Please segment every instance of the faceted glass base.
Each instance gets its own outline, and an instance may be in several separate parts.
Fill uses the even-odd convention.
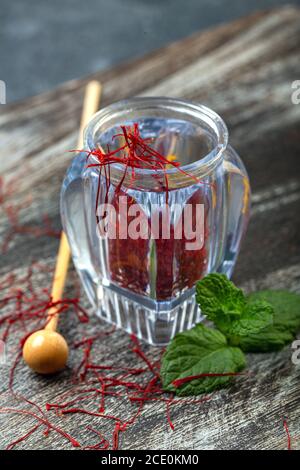
[[[108,322],[113,324],[129,333],[134,335],[150,344],[158,346],[166,346],[176,333],[189,329],[203,319],[199,308],[195,301],[195,296],[191,295],[187,298],[170,309],[158,311],[143,305],[135,300],[116,292],[109,287],[103,287],[97,311],[98,316]]]

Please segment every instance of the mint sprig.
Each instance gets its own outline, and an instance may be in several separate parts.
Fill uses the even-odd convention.
[[[227,323],[228,322],[235,317],[240,317],[245,307],[245,297],[243,291],[239,289],[222,274],[214,273],[206,276],[196,284],[196,300],[207,317],[212,321],[217,321],[222,320]]]
[[[282,290],[267,290],[253,293],[247,296],[239,289],[224,275],[215,273],[207,276],[198,282],[196,288],[196,299],[202,311],[208,320],[212,321],[217,329],[198,324],[190,330],[176,335],[169,345],[162,359],[161,374],[164,389],[180,395],[196,395],[226,386],[232,380],[232,376],[245,367],[247,361],[242,351],[265,352],[280,349],[293,340],[294,336],[300,329],[300,295]]]

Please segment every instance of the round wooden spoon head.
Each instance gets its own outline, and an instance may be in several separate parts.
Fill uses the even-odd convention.
[[[23,357],[28,366],[33,370],[41,374],[52,374],[61,370],[65,367],[68,357],[68,346],[64,338],[60,334],[55,331],[44,329],[45,330],[40,330],[30,335],[27,339],[23,347]]]

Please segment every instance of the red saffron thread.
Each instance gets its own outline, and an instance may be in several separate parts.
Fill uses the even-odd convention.
[[[14,195],[16,186],[19,182],[17,177],[11,179],[6,182],[0,175],[0,207],[6,216],[7,220],[10,224],[10,228],[3,240],[1,250],[4,254],[8,249],[10,243],[16,235],[23,235],[27,234],[36,237],[48,236],[59,238],[60,232],[54,229],[47,214],[42,215],[40,226],[34,226],[21,224],[19,220],[21,210],[30,207],[33,199],[30,194],[25,200],[18,204],[11,203],[10,200]]]
[[[120,427],[120,423],[118,422],[116,422],[115,427],[113,433],[113,450],[117,450],[119,447],[119,433],[121,429]]]
[[[81,447],[81,446],[78,441],[71,436],[66,432],[60,428],[34,413],[28,410],[10,408],[6,407],[2,407],[4,408],[0,408],[0,413],[13,413],[17,414],[26,415],[33,417],[41,423],[39,424],[43,424],[48,427],[49,427],[54,430],[68,440],[73,446],[74,447]],[[23,435],[23,439],[24,441],[24,437]]]
[[[292,450],[291,443],[291,438],[287,422],[284,418],[283,421],[283,425],[286,433],[287,439],[287,448],[288,450]]]
[[[130,337],[134,344],[137,345],[131,350],[135,353],[145,362],[151,372],[158,378],[159,378],[159,374],[155,369],[153,365],[143,352],[140,347],[139,341],[135,335],[131,335]]]
[[[167,399],[166,406],[166,410],[167,420],[171,429],[174,430],[175,428],[175,427],[171,419],[170,414],[170,407],[172,403],[173,399],[172,398],[168,400]]]
[[[41,423],[39,423],[37,424],[25,434],[16,440],[12,442],[8,445],[7,444],[6,450],[11,450],[19,443],[25,440],[38,429],[41,425]]]
[[[172,382],[172,386],[173,385],[177,388],[184,384],[189,382],[193,380],[199,379],[207,377],[230,377],[232,376],[245,375],[241,373],[229,372],[227,373],[204,373],[196,375],[184,377],[184,378],[177,379]]]
[[[109,448],[109,443],[103,436],[100,432],[94,429],[90,426],[88,426],[85,428],[89,430],[100,437],[100,441],[97,443],[93,445],[89,445],[84,447],[84,450],[105,450]]]
[[[4,211],[8,220],[10,224],[10,229],[7,233],[2,244],[2,253],[5,253],[8,249],[10,242],[14,239],[16,235],[30,235],[36,237],[41,237],[46,236],[58,238],[60,237],[60,231],[54,229],[51,224],[49,217],[46,215],[42,216],[41,222],[42,222],[41,226],[34,226],[21,224],[19,220],[19,214],[21,210],[24,206],[24,204],[16,205],[9,204],[11,205],[3,206]]]

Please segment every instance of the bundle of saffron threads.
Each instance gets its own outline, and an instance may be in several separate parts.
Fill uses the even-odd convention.
[[[116,138],[120,138],[123,143],[120,147],[111,150],[108,144],[106,151],[100,148],[89,150],[84,150],[87,154],[87,161],[93,156],[96,162],[92,163],[88,163],[87,167],[98,167],[100,176],[104,170],[104,176],[106,180],[107,189],[105,198],[107,199],[109,187],[111,183],[110,178],[110,165],[117,164],[124,166],[124,170],[119,182],[115,190],[117,194],[120,190],[129,171],[131,172],[128,188],[132,186],[135,180],[135,169],[146,169],[158,172],[163,171],[164,185],[159,189],[166,192],[166,204],[168,200],[169,184],[168,180],[167,169],[171,168],[175,168],[187,177],[191,178],[196,182],[200,182],[195,176],[188,173],[180,167],[180,162],[174,160],[174,155],[171,159],[163,155],[151,146],[152,138],[142,138],[138,123],[134,123],[133,126],[120,126],[121,133],[114,135],[112,139],[112,143]],[[98,206],[100,190],[100,177],[99,178],[98,188],[96,202],[96,210]]]

